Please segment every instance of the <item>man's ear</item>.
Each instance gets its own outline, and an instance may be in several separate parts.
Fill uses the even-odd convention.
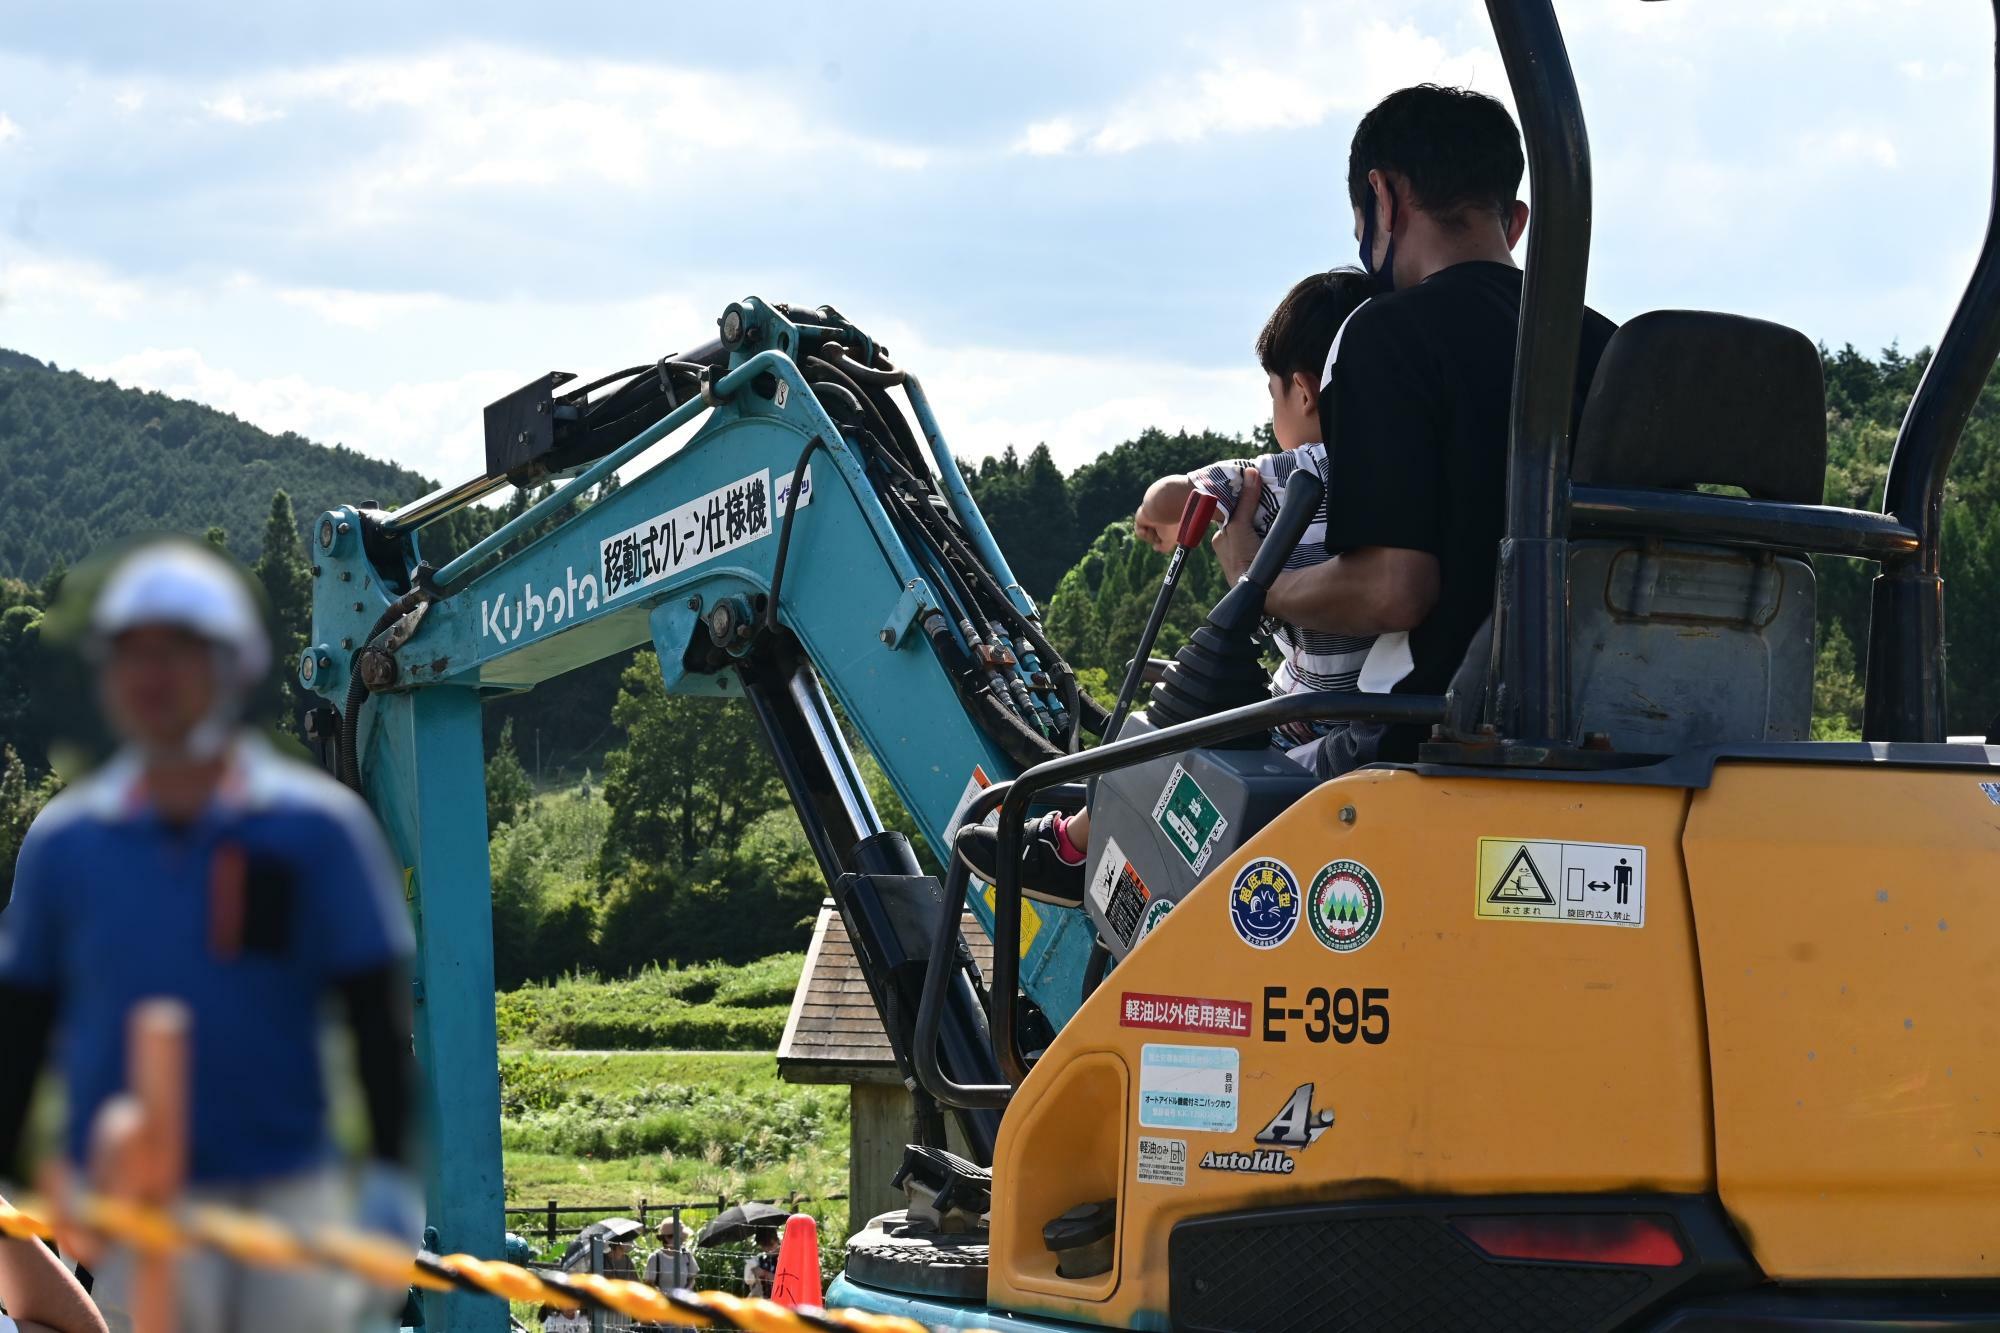
[[[1509,250],[1517,246],[1526,229],[1529,216],[1529,207],[1524,201],[1516,200],[1512,205],[1506,224],[1506,239]]]
[[[1295,371],[1291,373],[1287,393],[1298,398],[1306,412],[1313,413],[1317,411],[1317,402],[1319,394],[1319,386],[1314,377],[1308,373]]]
[[[1394,184],[1380,169],[1372,169],[1367,173],[1376,211],[1376,231],[1379,236],[1390,236],[1398,216]]]

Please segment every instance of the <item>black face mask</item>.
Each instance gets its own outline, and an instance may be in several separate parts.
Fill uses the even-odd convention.
[[[1391,231],[1380,268],[1374,264],[1372,258],[1376,236],[1376,202],[1371,187],[1364,208],[1359,250],[1361,268],[1374,280],[1373,284],[1377,293],[1384,294],[1395,290],[1394,273],[1395,241],[1393,231],[1395,212],[1395,196],[1392,188],[1390,195]]]

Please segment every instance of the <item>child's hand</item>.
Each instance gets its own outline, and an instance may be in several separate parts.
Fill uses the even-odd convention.
[[[1261,546],[1262,538],[1256,531],[1254,522],[1263,490],[1263,481],[1256,468],[1252,467],[1242,471],[1241,490],[1233,516],[1212,538],[1212,544],[1228,583],[1233,585],[1243,577]]]
[[[1192,482],[1183,474],[1159,478],[1150,485],[1135,515],[1135,536],[1157,552],[1168,555],[1174,549],[1181,517],[1188,498],[1194,490]]]

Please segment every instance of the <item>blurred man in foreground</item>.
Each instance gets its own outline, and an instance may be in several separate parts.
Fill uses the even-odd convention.
[[[180,1000],[192,1020],[187,1176],[190,1200],[251,1210],[311,1231],[353,1215],[333,1154],[320,1061],[320,1012],[337,995],[351,1025],[372,1135],[372,1154],[358,1181],[361,1224],[415,1245],[421,1206],[403,1168],[409,1081],[408,957],[413,945],[390,856],[362,801],[324,775],[280,757],[241,724],[244,707],[270,665],[269,641],[248,584],[222,557],[192,543],[164,542],[134,550],[109,575],[91,613],[91,647],[102,709],[123,747],[104,767],[51,802],[22,841],[12,903],[0,916],[0,1174],[16,1163],[26,1109],[52,1033],[67,1093],[66,1159],[86,1164],[98,1113],[125,1087],[127,1013],[153,996]],[[353,1328],[360,1295],[324,1277],[231,1267],[211,1255],[185,1258],[179,1280],[184,1330]],[[114,1252],[103,1266],[95,1293],[115,1329],[126,1327],[129,1259]]]

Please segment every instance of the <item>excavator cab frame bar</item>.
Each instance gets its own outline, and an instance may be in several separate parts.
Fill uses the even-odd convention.
[[[1611,533],[1751,545],[1877,559],[1868,649],[1864,735],[1871,741],[1942,743],[1946,732],[1941,542],[1943,494],[1949,467],[1969,415],[2000,353],[2000,46],[1996,46],[1992,191],[1986,230],[1972,275],[1910,405],[1896,442],[1880,514],[1637,488],[1573,487],[1570,476],[1570,424],[1592,219],[1592,166],[1582,104],[1551,0],[1488,0],[1487,8],[1523,127],[1535,209],[1525,272],[1510,426],[1506,532],[1496,595],[1492,699],[1501,736],[1525,753],[1561,758],[1573,740],[1569,674],[1567,544],[1571,535]]]

